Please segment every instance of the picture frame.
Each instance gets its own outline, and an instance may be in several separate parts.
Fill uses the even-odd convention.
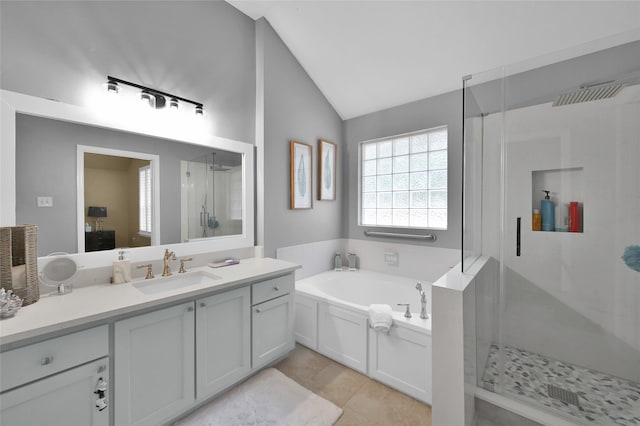
[[[313,197],[312,176],[313,170],[312,155],[312,145],[292,140],[290,142],[290,207],[292,210],[305,209],[311,209],[313,206]]]
[[[318,145],[318,200],[332,201],[336,200],[336,189],[337,185],[336,178],[337,150],[337,145],[334,143],[326,140],[320,139]]]

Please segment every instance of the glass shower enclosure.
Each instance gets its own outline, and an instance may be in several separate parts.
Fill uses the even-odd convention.
[[[495,280],[476,289],[476,377],[477,395],[488,392],[499,397],[507,409],[511,400],[550,413],[570,423],[597,425],[640,425],[640,30],[554,54],[464,78],[464,154],[463,272],[481,255],[491,256]]]
[[[220,150],[188,161],[181,161],[182,212],[181,229],[183,242],[207,238],[241,234],[242,230],[243,204],[241,155]]]

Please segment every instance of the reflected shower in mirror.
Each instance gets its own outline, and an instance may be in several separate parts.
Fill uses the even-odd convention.
[[[183,211],[182,218],[182,241],[192,241],[197,239],[218,236],[236,235],[242,233],[242,166],[240,156],[231,156],[218,152],[211,153],[191,160],[181,162],[182,196]]]

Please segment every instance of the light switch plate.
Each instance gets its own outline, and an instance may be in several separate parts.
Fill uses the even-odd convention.
[[[40,207],[52,207],[53,205],[53,198],[50,196],[38,196],[37,199],[37,206]]]

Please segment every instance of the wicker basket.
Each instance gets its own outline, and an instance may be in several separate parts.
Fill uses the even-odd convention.
[[[39,299],[39,286],[37,260],[37,225],[24,225],[12,227],[0,227],[0,281],[1,287],[7,290],[12,290],[14,294],[23,299],[23,306],[37,302]],[[26,286],[17,288],[18,284],[13,282],[13,277],[12,268],[16,266],[24,266],[25,270]]]

